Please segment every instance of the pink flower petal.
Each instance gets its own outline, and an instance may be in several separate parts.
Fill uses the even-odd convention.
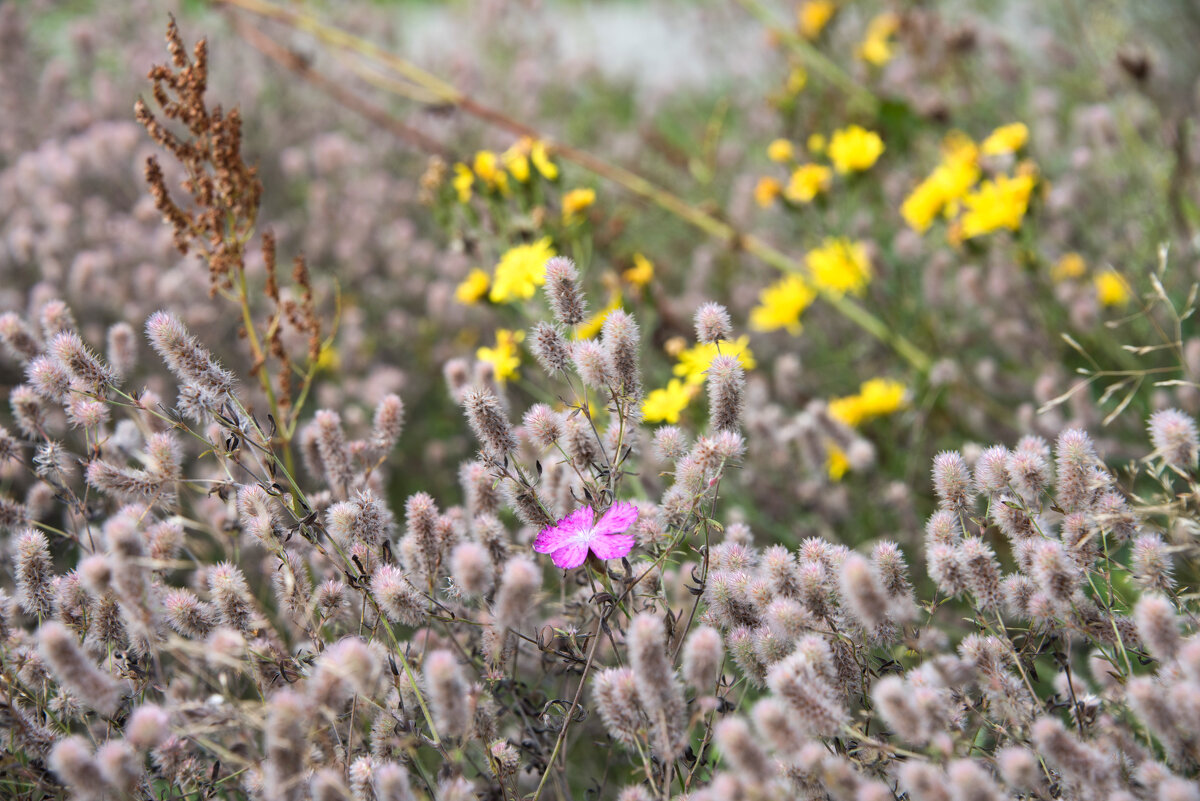
[[[594,533],[598,535],[609,535],[623,533],[635,522],[638,516],[638,509],[632,504],[628,502],[617,502],[610,507],[595,526]]]
[[[586,559],[588,551],[588,543],[581,541],[575,541],[567,544],[554,551],[552,555],[552,561],[558,568],[567,569],[577,568],[582,565]]]
[[[556,525],[545,527],[538,535],[532,546],[535,552],[544,554],[551,553],[568,544],[575,536],[575,532],[567,531]]]
[[[590,547],[593,553],[601,559],[615,559],[627,555],[632,549],[635,543],[635,536],[625,534],[614,534],[597,537],[590,542]]]
[[[556,525],[566,531],[573,534],[585,531],[592,527],[594,516],[594,512],[591,507],[586,505],[571,513],[558,522]]]

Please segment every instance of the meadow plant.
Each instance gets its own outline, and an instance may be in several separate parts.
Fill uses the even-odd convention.
[[[380,379],[367,409],[336,362],[366,327],[301,255],[284,281],[275,264],[281,241],[261,227],[270,187],[244,152],[242,113],[208,104],[209,52],[203,40],[189,50],[173,19],[166,30],[170,63],[150,70],[150,98],[132,111],[158,152],[140,160],[149,198],[137,214],[166,223],[138,258],[165,260],[171,246],[191,260],[186,280],[213,296],[181,316],[173,289],[139,298],[137,316],[98,324],[105,315],[57,295],[55,269],[0,317],[10,421],[0,428],[0,520],[8,579],[0,593],[0,736],[9,755],[0,782],[16,798],[446,799],[598,797],[628,799],[1187,799],[1200,797],[1200,627],[1196,592],[1200,438],[1190,380],[1161,380],[1149,404],[1138,392],[1156,372],[1195,376],[1184,332],[1196,294],[1180,305],[1156,271],[1144,316],[1165,346],[1064,339],[1084,362],[1081,381],[998,377],[981,360],[969,381],[956,364],[936,363],[873,311],[880,254],[855,237],[824,235],[797,261],[752,236],[739,239],[748,252],[793,271],[768,286],[715,303],[701,281],[679,297],[626,307],[621,293],[658,294],[651,262],[639,253],[620,274],[595,275],[595,190],[557,184],[566,161],[589,157],[527,133],[506,151],[428,165],[421,192],[450,235],[491,246],[512,235],[492,274],[459,266],[439,308],[482,306],[502,324],[469,358],[444,343],[428,349],[456,415],[452,435],[429,409],[430,386]],[[1037,294],[1032,280],[1004,263],[1037,200],[1038,168],[1018,158],[1031,133],[1010,123],[980,140],[948,135],[930,174],[887,195],[905,222],[911,254],[931,255],[930,230],[999,268],[974,300],[926,298],[952,337],[978,347],[976,325],[1000,327],[987,296]],[[876,88],[823,57],[815,44],[854,23],[852,9],[806,0],[782,40],[793,59],[780,109],[786,113],[813,68],[861,114],[889,87],[932,119],[948,98],[921,96],[917,78],[980,46],[1003,50],[922,10],[865,19],[853,56]],[[804,150],[780,136],[767,151],[790,175],[755,187],[756,204],[795,212],[852,187],[891,154],[891,135],[848,121]],[[805,326],[857,326],[916,372],[919,388],[874,371],[851,392],[798,390],[801,362],[776,338],[766,378],[737,319],[762,336],[797,335]],[[11,214],[4,265],[71,249]],[[727,223],[602,164],[592,165],[721,239]],[[986,424],[1004,395],[1039,396],[1046,413],[1013,437]],[[891,436],[921,398],[939,409],[922,417],[948,450],[919,439],[898,467]],[[1072,308],[1075,318],[1133,296],[1117,274]],[[1017,318],[1007,348],[1047,342],[1056,332]],[[76,300],[106,271],[77,260],[67,273]],[[1179,364],[1107,370],[1099,362],[1163,352]],[[4,170],[5,183],[55,162],[43,152]],[[92,134],[129,157],[132,126]],[[234,5],[301,27],[302,16],[241,0]],[[428,73],[408,70],[415,88],[439,97],[450,91]],[[5,125],[0,152],[17,153],[31,132]],[[4,41],[24,42],[14,10],[0,9]],[[456,468],[445,442],[469,433],[472,444]],[[861,478],[870,502],[858,508],[845,487]],[[921,42],[899,65],[884,73],[896,47]],[[522,346],[543,370],[520,375]],[[1187,203],[1175,198],[1176,226],[1190,225]],[[1158,96],[1161,112],[1179,118],[1178,101]],[[239,334],[232,349],[213,330]],[[348,163],[333,145],[322,158]]]

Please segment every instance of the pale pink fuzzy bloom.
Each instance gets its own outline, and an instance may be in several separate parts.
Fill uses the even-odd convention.
[[[17,597],[21,607],[26,613],[44,620],[51,617],[54,602],[53,569],[47,538],[39,531],[30,529],[18,536],[14,555]]]
[[[586,315],[587,304],[580,291],[577,272],[574,262],[570,259],[562,256],[549,259],[545,266],[545,289],[553,312],[558,323],[564,326],[573,326],[582,322]]]
[[[713,729],[713,738],[719,750],[745,780],[757,784],[767,783],[774,775],[774,766],[753,736],[750,727],[742,717],[732,716],[719,721]]]
[[[26,365],[26,375],[30,386],[39,396],[48,401],[62,403],[66,400],[70,392],[71,376],[66,367],[56,359],[48,356],[38,356]]]
[[[707,694],[715,691],[718,677],[724,658],[724,648],[719,631],[709,626],[703,626],[694,630],[688,637],[684,644],[682,665],[682,672],[687,684],[701,694]]]
[[[642,726],[641,705],[637,697],[636,680],[632,670],[628,667],[606,669],[597,673],[593,681],[594,701],[609,734],[613,739],[632,747],[638,740],[637,733]]]
[[[971,508],[974,498],[971,475],[966,463],[961,454],[951,451],[938,453],[934,458],[932,471],[934,488],[942,508],[960,514],[966,514]]]
[[[103,777],[109,786],[127,797],[132,795],[143,773],[143,760],[125,740],[113,739],[100,746],[96,752],[96,762]]]
[[[208,400],[219,406],[227,400],[234,389],[235,381],[234,376],[219,365],[208,350],[199,344],[176,317],[164,311],[159,311],[151,315],[146,321],[146,333],[154,349],[163,359],[172,373],[184,384],[192,385],[209,396]]]
[[[1003,801],[1006,797],[986,769],[973,759],[958,759],[949,763],[946,769],[954,798],[970,799],[974,801]]]
[[[1008,450],[1002,445],[997,445],[985,449],[980,455],[974,466],[974,480],[976,491],[984,495],[993,496],[1007,490],[1009,482],[1009,477],[1007,469]]]
[[[663,622],[654,614],[640,613],[630,622],[627,635],[629,658],[642,708],[651,722],[652,735],[651,742],[653,750],[660,758],[669,759],[678,756],[686,745],[686,731],[687,714],[682,689],[678,681],[667,650],[668,636]]]
[[[566,570],[581,567],[590,551],[601,560],[620,558],[628,554],[636,543],[633,534],[624,534],[637,519],[639,510],[629,502],[616,502],[608,509],[598,522],[594,521],[594,510],[589,506],[582,507],[554,524],[543,529],[533,544],[534,551],[542,554],[550,553],[555,565]]]
[[[125,730],[126,740],[136,748],[143,750],[149,750],[159,745],[170,736],[169,721],[169,714],[160,706],[153,704],[144,704],[134,710],[126,723]]]
[[[23,364],[35,358],[42,349],[35,332],[26,322],[13,312],[6,312],[0,316],[0,341],[8,353],[16,360]]]
[[[394,393],[389,393],[379,402],[374,413],[371,435],[371,446],[380,456],[384,456],[394,448],[399,439],[403,429],[405,408],[402,399]]]
[[[523,426],[530,441],[540,449],[546,449],[551,447],[563,436],[564,428],[562,415],[554,410],[546,404],[538,403],[528,409],[523,418]]]
[[[778,754],[791,754],[799,751],[805,743],[805,739],[793,723],[794,715],[782,701],[773,697],[766,697],[757,702],[753,708],[752,713],[756,729],[770,744]]]
[[[709,344],[729,339],[732,335],[732,324],[728,311],[723,305],[709,301],[696,309],[694,320],[697,339],[700,343]]]
[[[1160,456],[1166,464],[1177,469],[1187,471],[1195,466],[1200,445],[1196,423],[1190,416],[1177,409],[1161,409],[1150,416],[1148,428],[1155,454]]]
[[[10,392],[9,401],[14,420],[22,433],[31,438],[41,439],[45,437],[44,428],[47,411],[44,401],[32,387],[23,384],[15,387]]]
[[[611,353],[594,339],[586,339],[573,343],[572,356],[576,371],[585,385],[594,389],[603,391],[613,387],[616,382],[616,374]]]
[[[472,717],[469,688],[454,654],[447,650],[438,650],[426,655],[423,670],[423,678],[437,728],[443,736],[465,737],[468,733]]]
[[[1000,566],[990,546],[980,538],[970,537],[965,539],[959,544],[958,559],[969,587],[980,609],[997,609],[1002,601],[1000,581]]]
[[[1166,544],[1158,534],[1151,533],[1140,536],[1134,541],[1131,553],[1131,570],[1136,584],[1143,589],[1165,591],[1172,589],[1176,584],[1173,574],[1173,566],[1169,549]]]
[[[164,606],[169,625],[182,636],[204,639],[216,625],[216,610],[210,603],[200,601],[189,589],[177,588],[169,591],[164,600]]]
[[[373,787],[377,801],[415,801],[409,784],[408,773],[401,765],[393,762],[387,762],[377,766],[373,772]]]
[[[137,358],[137,350],[136,335],[132,326],[125,322],[119,322],[108,328],[107,339],[107,358],[118,378],[127,377],[135,367]]]
[[[116,379],[116,373],[92,352],[78,335],[72,331],[66,331],[55,336],[49,345],[50,352],[69,372],[74,380],[87,392],[97,393],[105,387],[114,383]]]
[[[571,363],[571,357],[570,348],[561,329],[546,322],[539,322],[534,327],[529,338],[529,346],[530,350],[546,372],[552,376],[558,373],[564,372]]]
[[[1164,662],[1174,657],[1178,651],[1181,643],[1179,624],[1174,605],[1164,596],[1155,594],[1148,594],[1141,597],[1134,608],[1134,617],[1141,640],[1154,657]]]
[[[1090,437],[1081,429],[1069,429],[1061,433],[1056,443],[1057,502],[1062,509],[1068,512],[1084,510],[1090,505],[1092,493],[1092,478],[1097,459],[1096,453]]]
[[[418,592],[409,584],[402,571],[391,565],[381,565],[373,573],[370,583],[371,590],[385,615],[394,622],[415,627],[423,622],[425,614],[424,604]]]
[[[948,510],[938,510],[927,521],[925,530],[927,547],[933,545],[953,545],[961,539],[962,533],[962,528],[957,514]]]
[[[493,587],[495,570],[490,554],[484,545],[474,542],[464,542],[457,545],[451,553],[451,573],[457,588],[469,596],[483,596]]]
[[[1006,470],[1012,486],[1024,499],[1031,502],[1037,499],[1051,485],[1051,474],[1049,462],[1039,449],[1019,449],[1009,454],[1006,463]]]
[[[536,594],[541,588],[542,572],[533,561],[523,557],[509,559],[504,567],[500,587],[495,596],[493,605],[494,623],[502,631],[508,628],[519,629],[536,605]]]
[[[662,426],[655,430],[653,444],[656,456],[662,461],[673,461],[687,453],[689,446],[686,435],[678,426]]]
[[[6,428],[0,425],[0,466],[9,461],[19,461],[21,454],[21,447],[19,441],[10,434]]]
[[[740,426],[745,404],[745,370],[736,356],[718,355],[712,361],[706,373],[709,398],[710,427],[714,432],[727,431],[736,432]]]
[[[77,698],[85,705],[107,717],[111,717],[119,707],[122,696],[122,686],[108,673],[96,666],[84,651],[70,631],[60,623],[52,620],[42,625],[38,632],[39,652],[57,679]]]
[[[1027,748],[1019,746],[1007,746],[996,751],[996,764],[1003,779],[1010,788],[1019,792],[1034,792],[1041,786],[1043,778],[1037,755]]]
[[[94,759],[88,741],[80,735],[72,735],[56,743],[49,756],[49,767],[64,783],[73,790],[73,798],[87,801],[103,797],[104,782],[99,769]]]

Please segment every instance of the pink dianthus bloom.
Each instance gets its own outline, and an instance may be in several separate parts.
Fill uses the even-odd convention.
[[[542,529],[532,547],[537,553],[550,554],[555,565],[564,569],[577,568],[585,562],[589,550],[601,559],[613,559],[622,557],[629,553],[636,541],[633,535],[624,533],[638,518],[638,509],[629,502],[619,502],[613,504],[594,525],[594,510],[587,505],[571,513],[554,525]]]

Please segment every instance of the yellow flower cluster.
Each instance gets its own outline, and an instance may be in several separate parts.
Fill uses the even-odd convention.
[[[517,378],[520,362],[517,346],[525,337],[524,331],[513,331],[499,328],[496,332],[496,347],[482,347],[478,348],[476,355],[479,360],[493,364],[496,380],[500,383],[504,383],[508,380]]]
[[[556,255],[549,237],[545,237],[535,242],[513,247],[502,256],[496,267],[492,286],[488,296],[491,302],[499,303],[532,298],[537,288],[545,283],[545,265],[548,260]]]
[[[927,178],[919,184],[901,205],[901,214],[910,227],[922,234],[943,211],[950,209],[967,193],[980,177],[978,162],[979,150],[966,135],[956,134],[947,137],[943,147],[943,160]]]
[[[811,163],[797,163],[797,153],[794,144],[786,139],[776,139],[768,145],[767,156],[772,161],[790,166],[792,171],[786,186],[773,177],[760,177],[754,191],[755,201],[762,208],[768,207],[781,195],[794,204],[807,204],[831,188],[834,171],[843,174],[865,170],[874,165],[885,148],[879,135],[855,125],[835,131],[827,145],[824,135],[816,133],[809,135],[807,149],[811,155],[827,154],[833,166]]]
[[[461,162],[454,164],[454,173],[451,183],[460,204],[470,203],[477,178],[484,190],[507,196],[510,191],[508,180],[509,176],[521,183],[527,183],[532,176],[531,164],[546,180],[555,181],[558,176],[558,168],[549,157],[546,143],[525,136],[498,157],[493,151],[484,150],[477,152],[470,166]]]
[[[811,40],[816,39],[824,29],[833,16],[836,10],[836,4],[831,0],[807,0],[797,8],[797,21],[800,34],[806,39]]]
[[[944,144],[942,161],[928,177],[922,181],[902,203],[900,211],[907,224],[918,233],[926,232],[939,215],[952,218],[961,212],[961,217],[951,229],[951,237],[954,241],[976,237],[1004,228],[1015,231],[1020,228],[1036,183],[1036,172],[1030,163],[1022,163],[1013,176],[999,174],[981,183],[980,157],[1011,155],[1020,150],[1028,139],[1028,129],[1023,123],[1013,123],[996,129],[978,146],[965,135],[957,132],[948,136]]]
[[[867,170],[875,164],[885,148],[880,136],[857,125],[851,125],[846,128],[835,131],[830,139],[827,150],[828,155],[838,173],[842,174]]]
[[[805,258],[811,279],[817,288],[839,296],[847,293],[860,294],[869,282],[871,275],[870,265],[865,243],[861,242],[853,242],[844,238],[827,238],[822,242],[821,246],[810,251]]]
[[[490,278],[484,270],[475,267],[455,289],[455,297],[458,302],[467,305],[475,304],[487,294],[490,284]]]
[[[873,418],[891,414],[904,408],[907,404],[907,391],[903,384],[893,380],[881,378],[873,378],[861,384],[859,394],[829,400],[828,409],[831,416],[849,426],[856,427]]]
[[[623,279],[635,287],[642,287],[648,285],[654,277],[654,266],[652,262],[641,253],[635,253],[632,258],[633,262],[633,266],[625,270],[622,274]]]
[[[962,200],[966,208],[961,220],[961,235],[965,240],[1004,228],[1015,231],[1019,228],[1026,212],[1035,182],[1034,176],[1030,172],[1012,177],[998,175],[995,179],[982,183],[977,190],[966,195]]]
[[[858,47],[856,54],[860,59],[874,66],[884,66],[893,56],[890,39],[899,27],[899,18],[895,13],[885,12],[874,17],[869,23],[864,39]]]
[[[816,291],[798,275],[789,275],[761,291],[759,298],[759,305],[752,309],[750,315],[750,325],[753,330],[768,332],[784,328],[792,335],[798,335],[802,330],[801,315],[816,298]]]
[[[562,203],[562,219],[564,224],[571,224],[580,216],[582,212],[594,204],[596,197],[595,190],[588,188],[572,189],[564,195]]]
[[[1116,271],[1110,268],[1094,273],[1091,282],[1098,301],[1104,307],[1124,307],[1132,301],[1134,294],[1128,282]],[[1051,268],[1051,278],[1055,283],[1082,278],[1087,274],[1087,265],[1081,254],[1070,252],[1063,255]]]
[[[670,380],[666,388],[650,391],[643,403],[643,414],[645,422],[659,422],[676,423],[690,401],[699,391],[706,379],[706,373],[714,358],[721,354],[736,356],[745,371],[753,370],[758,365],[749,347],[749,337],[744,335],[733,341],[723,340],[718,343],[699,343],[678,353],[673,371],[676,377]]]

